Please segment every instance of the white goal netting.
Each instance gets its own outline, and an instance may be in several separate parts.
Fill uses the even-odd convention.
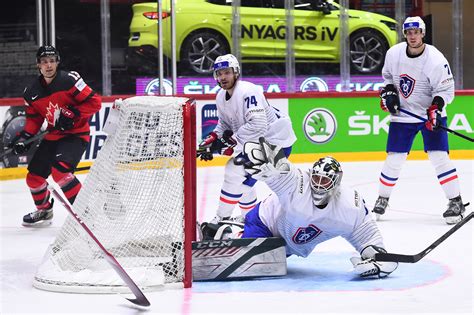
[[[116,108],[111,110],[108,137],[87,177],[73,206],[74,210],[102,244],[118,261],[142,290],[160,289],[165,284],[182,286],[185,268],[184,249],[185,235],[184,214],[184,127],[187,122],[183,120],[183,106],[188,102],[187,98],[143,96],[126,99],[122,102],[116,102]],[[34,280],[34,286],[41,289],[64,292],[101,293],[128,291],[127,287],[106,261],[103,253],[92,239],[73,218],[68,217],[54,242],[49,248]],[[59,204],[56,211],[61,211]]]

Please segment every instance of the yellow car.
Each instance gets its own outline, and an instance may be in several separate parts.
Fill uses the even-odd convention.
[[[231,34],[232,16],[231,0],[176,0],[176,27],[177,57],[181,71],[193,74],[208,74],[212,72],[213,62],[217,56],[231,52],[232,42]],[[241,46],[240,51],[243,63],[284,63],[286,52],[286,24],[284,0],[241,0],[240,14],[241,26]],[[340,51],[339,38],[339,5],[333,1],[315,0],[295,0],[294,21],[294,48],[296,62],[305,64],[316,62],[338,63]],[[383,15],[357,10],[348,10],[349,18],[350,50],[351,68],[358,73],[371,73],[380,72],[386,51],[397,42],[396,21]],[[133,16],[130,27],[129,49],[127,55],[128,66],[132,70],[144,73],[156,73],[157,57],[157,2],[133,4]],[[168,61],[171,55],[170,32],[171,24],[169,2],[163,0],[163,49]]]

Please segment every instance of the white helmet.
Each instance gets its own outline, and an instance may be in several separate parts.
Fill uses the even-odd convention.
[[[424,22],[419,16],[416,16],[412,17],[407,17],[403,24],[403,31],[405,38],[406,36],[406,31],[410,29],[421,29],[422,34],[425,35],[426,29],[426,27]]]
[[[327,157],[321,158],[315,162],[312,168],[311,175],[311,186],[312,192],[313,202],[316,206],[325,205],[328,203],[330,197],[334,195],[337,192],[341,182],[343,173],[340,163],[332,157],[328,156]]]
[[[218,56],[214,62],[214,64],[213,68],[214,72],[213,74],[215,79],[217,80],[217,71],[222,69],[231,68],[232,68],[237,79],[240,75],[240,67],[239,63],[237,59],[234,55],[230,54],[225,54],[227,55]]]

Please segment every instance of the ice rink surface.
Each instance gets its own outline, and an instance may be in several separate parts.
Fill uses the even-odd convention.
[[[473,314],[473,226],[472,221],[464,226],[419,262],[414,264],[401,264],[397,270],[386,279],[360,280],[352,275],[349,258],[356,253],[343,239],[338,238],[319,245],[308,258],[289,257],[288,262],[288,273],[286,277],[230,282],[195,282],[190,289],[153,292],[145,293],[153,306],[144,311],[131,306],[121,295],[95,295],[56,293],[38,290],[32,287],[32,278],[48,246],[54,239],[68,213],[59,204],[55,206],[54,222],[50,227],[38,229],[21,227],[22,215],[33,210],[33,203],[24,180],[1,181],[0,247],[0,314],[245,314],[435,314]],[[390,200],[390,207],[379,224],[388,251],[404,254],[415,254],[424,249],[450,228],[442,218],[447,202],[429,161],[407,161]],[[361,193],[370,210],[378,194],[378,178],[383,162],[341,162],[344,171],[343,184],[356,188]],[[198,221],[210,220],[214,216],[223,177],[223,167],[198,168]],[[464,202],[472,201],[474,160],[454,160],[459,175]],[[270,193],[265,184],[257,183],[259,199]],[[310,164],[300,164],[299,167],[308,168]],[[468,206],[467,212],[472,211],[472,206]],[[82,181],[86,175],[79,175]]]

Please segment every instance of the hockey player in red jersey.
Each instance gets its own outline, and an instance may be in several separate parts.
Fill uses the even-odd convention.
[[[40,74],[24,91],[24,99],[26,103],[26,121],[24,129],[13,140],[11,145],[15,154],[25,153],[30,147],[24,142],[34,136],[40,129],[46,119],[47,125],[47,133],[29,163],[26,181],[36,206],[36,210],[24,216],[23,221],[23,226],[38,226],[50,224],[53,216],[53,205],[54,201],[50,196],[46,179],[51,175],[53,179],[60,187],[70,203],[73,203],[82,185],[73,173],[73,172],[86,148],[90,138],[89,118],[101,108],[101,98],[83,80],[77,72],[57,70],[61,57],[54,46],[40,46],[35,57]]]

